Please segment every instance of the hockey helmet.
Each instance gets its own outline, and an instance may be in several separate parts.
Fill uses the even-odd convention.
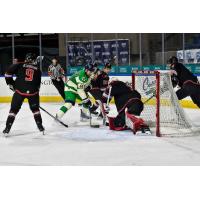
[[[167,63],[172,65],[173,64],[179,63],[178,62],[178,58],[175,56],[171,56],[168,61]]]
[[[98,67],[98,66],[97,62],[93,62],[94,67]]]
[[[25,57],[25,61],[28,62],[32,62],[30,63],[35,62],[36,58],[36,54],[32,53],[27,53]]]
[[[87,70],[91,72],[96,73],[98,70],[97,66],[93,64],[88,64],[84,67],[85,69],[86,70]]]
[[[112,67],[110,63],[108,61],[104,66],[104,68],[108,68],[111,69]]]

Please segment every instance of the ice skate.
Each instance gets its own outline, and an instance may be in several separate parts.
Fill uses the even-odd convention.
[[[81,108],[80,120],[81,122],[88,121],[89,121],[90,117],[89,115],[88,115],[84,112],[83,111]]]
[[[3,133],[5,137],[8,136],[11,128],[11,126],[6,126],[6,127],[3,131]]]

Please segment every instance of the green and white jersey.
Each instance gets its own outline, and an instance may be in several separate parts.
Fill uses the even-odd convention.
[[[69,91],[73,92],[77,94],[83,99],[87,98],[87,96],[84,90],[85,90],[85,88],[89,86],[91,82],[91,78],[86,75],[88,74],[86,74],[84,69],[82,70],[81,70],[72,75],[69,80],[68,80],[66,84],[65,91]]]

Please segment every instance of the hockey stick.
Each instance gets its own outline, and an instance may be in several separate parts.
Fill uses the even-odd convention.
[[[107,101],[106,105],[109,106],[110,98],[112,87],[113,86],[110,86],[109,91],[108,98],[107,96]]]
[[[101,112],[103,116],[103,125],[106,125],[106,114],[103,104],[100,100],[96,100],[100,106]]]
[[[34,60],[38,63],[44,59],[44,56],[36,56],[38,57]],[[28,64],[30,62],[26,61],[17,61],[16,64]]]
[[[102,102],[100,100],[96,100],[96,102],[100,105],[100,109],[103,116],[103,125],[106,125],[106,119],[107,115],[105,111],[105,109]],[[110,97],[112,88],[111,85],[109,89],[109,94],[108,94],[106,106],[109,106]]]
[[[156,97],[156,90],[155,90],[153,95],[143,102],[143,104],[145,104],[149,102],[152,98]],[[160,95],[164,94],[167,90],[165,89],[163,88],[165,87],[161,88],[161,90]]]
[[[40,106],[38,107],[50,116],[55,120],[61,124],[66,127],[68,127],[68,125],[67,125],[55,117],[50,113],[46,110]]]

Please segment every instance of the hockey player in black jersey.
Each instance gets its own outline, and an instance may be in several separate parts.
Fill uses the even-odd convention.
[[[43,132],[44,132],[44,128],[42,124],[42,119],[39,108],[39,92],[41,81],[41,72],[36,57],[36,55],[29,52],[26,56],[25,61],[24,63],[16,64],[11,65],[7,70],[5,74],[6,83],[14,92],[11,103],[11,107],[9,113],[6,123],[6,127],[3,131],[4,135],[9,133],[15,119],[15,117],[19,111],[22,105],[25,98],[27,97],[30,108],[33,113],[35,121],[39,130]],[[16,75],[16,79],[14,80],[12,75]]]
[[[176,87],[174,86],[178,85],[180,89],[177,90],[176,93],[179,100],[181,100],[188,96],[190,96],[193,102],[200,108],[200,85],[196,76],[186,68],[183,64],[178,62],[178,59],[174,56],[172,56],[168,61],[171,71],[170,72],[173,86]]]
[[[132,130],[134,134],[138,131],[142,129],[147,129],[148,127],[145,123],[143,119],[138,117],[141,113],[143,110],[143,103],[141,100],[141,96],[139,92],[135,90],[133,90],[123,82],[121,81],[115,80],[110,83],[103,94],[103,101],[104,105],[108,100],[109,99],[110,100],[114,97],[115,104],[118,112],[118,115],[115,117],[108,117],[109,121],[109,126],[111,130],[125,130],[128,128],[132,129]]]
[[[106,63],[103,68],[102,70],[99,70],[98,75],[96,79],[91,81],[91,87],[89,91],[89,93],[93,96],[95,100],[99,100],[102,101],[102,97],[103,93],[107,87],[109,82],[109,75],[108,75],[111,70],[111,66],[112,67],[110,63]],[[95,101],[95,102],[92,107],[91,106],[90,112],[94,114],[97,114],[96,111],[99,106],[97,101]]]

